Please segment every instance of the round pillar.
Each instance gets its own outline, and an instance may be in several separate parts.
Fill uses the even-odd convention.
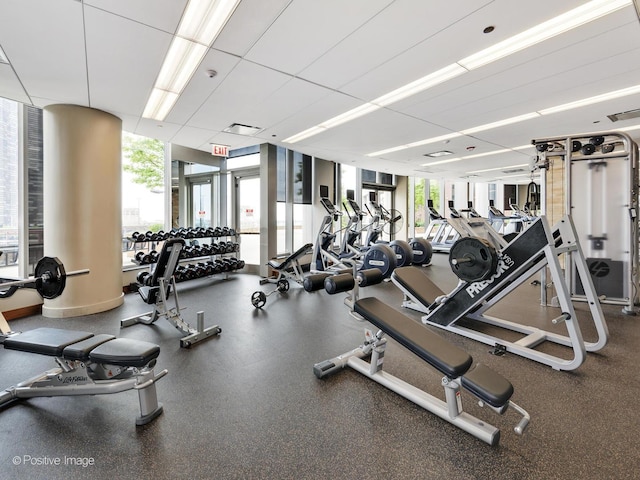
[[[43,117],[44,157],[43,191],[44,219],[44,255],[59,257],[67,271],[89,268],[90,274],[67,278],[65,290],[58,298],[44,301],[43,316],[58,318],[78,316],[101,312],[117,307],[123,303],[122,282],[121,197],[121,139],[122,121],[113,115],[95,109],[73,105],[52,105],[44,108]]]

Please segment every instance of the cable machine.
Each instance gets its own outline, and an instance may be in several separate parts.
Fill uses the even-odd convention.
[[[554,221],[557,216],[569,214],[574,222],[586,259],[588,269],[601,302],[623,305],[623,313],[634,315],[638,296],[638,145],[627,135],[620,132],[604,132],[533,140],[539,155],[535,167],[546,171],[541,177],[543,190],[542,211]],[[573,298],[584,299],[584,288],[576,274],[576,269],[571,260],[566,258],[565,273]]]

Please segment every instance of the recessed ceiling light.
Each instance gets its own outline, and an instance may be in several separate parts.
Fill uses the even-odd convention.
[[[424,156],[431,157],[439,157],[451,155],[453,154],[453,152],[444,150],[440,151],[438,151],[426,154],[424,154]]]
[[[496,29],[495,28],[494,26],[486,26],[488,27],[484,28],[483,33],[487,34],[492,32]]]

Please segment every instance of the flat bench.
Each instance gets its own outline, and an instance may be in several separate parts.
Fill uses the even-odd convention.
[[[138,391],[141,415],[136,420],[136,425],[143,425],[150,422],[162,413],[162,407],[157,401],[155,382],[166,374],[166,369],[156,376],[153,370],[160,352],[159,346],[149,342],[130,339],[116,338],[112,335],[102,334],[95,335],[91,332],[50,328],[38,328],[33,330],[6,337],[3,343],[5,349],[56,357],[59,368],[52,370],[0,392],[0,406],[21,398],[79,395],[95,395],[113,393],[134,389]]]
[[[512,384],[505,378],[483,365],[476,366],[473,370],[469,371],[472,364],[472,357],[466,352],[430,330],[426,327],[391,307],[374,297],[368,297],[355,302],[354,311],[413,353],[448,377],[454,379],[460,377],[462,386],[483,401],[496,408],[501,408],[508,402],[514,392]]]

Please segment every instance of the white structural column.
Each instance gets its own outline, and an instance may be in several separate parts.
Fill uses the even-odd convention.
[[[122,121],[113,115],[95,109],[73,105],[52,105],[44,108],[43,121],[44,153],[44,256],[56,256],[62,261],[67,271],[89,269],[91,274],[67,278],[66,287],[62,295],[57,298],[44,301],[43,316],[57,318],[80,316],[109,310],[123,304],[122,282],[121,223],[121,139]]]

